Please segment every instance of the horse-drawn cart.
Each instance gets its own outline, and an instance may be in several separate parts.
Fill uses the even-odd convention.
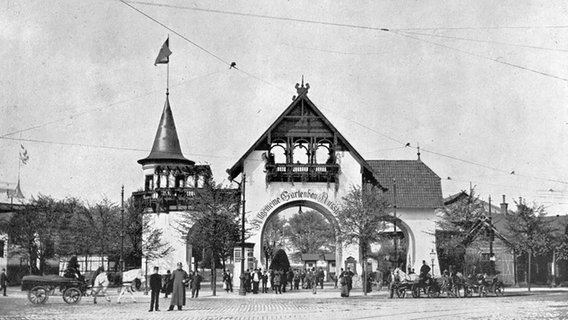
[[[54,295],[57,291],[62,293],[62,297],[65,302],[69,304],[75,304],[79,302],[87,290],[87,283],[86,281],[74,278],[67,278],[55,275],[43,276],[39,276],[29,275],[22,278],[21,291],[28,291],[28,298],[31,303],[36,304],[42,304],[46,302],[50,295]]]

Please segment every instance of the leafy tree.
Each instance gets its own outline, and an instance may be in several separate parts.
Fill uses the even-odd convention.
[[[557,259],[562,260],[568,260],[568,226],[565,227],[565,232],[557,237],[556,236],[556,241]]]
[[[544,254],[550,251],[553,245],[552,232],[552,228],[545,219],[546,213],[544,207],[535,204],[531,207],[528,206],[522,198],[519,202],[515,202],[517,206],[515,214],[507,216],[507,227],[512,241],[510,244],[515,253],[525,253],[528,257],[529,276],[528,281],[528,289],[530,292],[530,265],[533,257]]]
[[[344,241],[347,245],[354,244],[358,244],[361,258],[362,275],[366,274],[365,266],[371,244],[381,241],[381,235],[379,232],[383,225],[383,221],[389,219],[388,211],[390,206],[382,190],[371,185],[365,185],[362,187],[352,186],[347,195],[342,198],[341,207],[337,215],[340,239]],[[366,288],[367,277],[363,275],[363,287]]]
[[[265,242],[270,243],[277,243],[281,241],[283,236],[286,231],[285,229],[286,219],[281,219],[279,215],[273,215],[270,219],[266,224],[264,234],[264,238]]]
[[[284,249],[278,249],[274,254],[273,258],[269,267],[269,269],[274,270],[287,271],[290,267],[290,263],[288,257]]]
[[[276,249],[281,246],[284,236],[288,234],[288,228],[284,225],[287,223],[286,219],[281,219],[279,214],[272,216],[266,224],[263,236],[264,243],[262,245],[263,251],[265,255],[266,263],[266,267],[268,270],[268,262],[272,259]]]
[[[211,262],[211,280],[213,291],[213,295],[216,295],[216,261],[219,257],[228,255],[236,245],[239,238],[239,215],[237,211],[239,200],[238,193],[233,189],[227,189],[215,183],[213,179],[208,179],[201,190],[196,191],[192,210],[184,213],[178,225],[178,230],[182,238],[186,240],[186,235],[191,243],[199,247],[211,252],[210,260]]]
[[[437,223],[436,242],[437,250],[439,253],[440,263],[455,265],[458,270],[463,269],[465,263],[464,256],[465,251],[472,243],[467,237],[468,233],[486,214],[483,202],[479,198],[472,189],[469,195],[464,193],[465,197],[461,197],[455,202],[443,207]]]
[[[33,197],[30,203],[25,205],[23,210],[16,212],[9,220],[3,221],[0,227],[10,237],[11,252],[22,255],[28,258],[28,265],[29,273],[34,274],[42,274],[48,272],[46,261],[55,256],[57,244],[63,238],[60,230],[67,222],[64,215],[60,214],[65,206],[65,201],[57,201],[48,196],[39,195],[37,199]]]
[[[77,231],[86,229],[90,236],[91,240],[89,244],[90,248],[86,250],[85,255],[89,250],[92,255],[93,253],[102,257],[106,255],[112,256],[116,256],[120,249],[120,241],[116,241],[120,238],[120,209],[113,203],[107,199],[103,199],[102,201],[86,208],[80,217],[76,217],[81,220],[78,225],[79,230]]]
[[[318,212],[310,210],[302,213],[294,215],[288,220],[289,226],[286,231],[286,233],[292,244],[300,253],[329,253],[334,248],[329,245],[335,243],[334,227]]]

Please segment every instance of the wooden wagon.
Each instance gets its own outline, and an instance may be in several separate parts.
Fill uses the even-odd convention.
[[[31,303],[36,304],[42,304],[47,301],[50,295],[58,294],[60,292],[64,301],[69,304],[76,304],[81,300],[82,296],[86,294],[87,288],[87,282],[83,280],[71,278],[67,278],[56,275],[40,276],[29,275],[22,278],[21,291],[28,291],[28,298]]]

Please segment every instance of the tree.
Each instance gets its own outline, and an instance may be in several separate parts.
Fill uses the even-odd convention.
[[[384,220],[389,220],[388,210],[390,206],[384,195],[383,190],[371,185],[365,185],[362,187],[352,186],[347,195],[343,197],[337,217],[339,228],[339,233],[340,239],[348,245],[353,244],[358,244],[361,258],[361,265],[363,272],[363,287],[366,288],[366,272],[365,268],[371,244],[381,240],[380,232]],[[364,291],[366,296],[366,289]]]
[[[284,249],[280,249],[275,252],[269,268],[270,269],[274,271],[278,270],[282,271],[286,271],[290,269],[290,263],[288,257]]]
[[[472,189],[469,195],[464,192],[465,197],[461,197],[456,201],[443,207],[437,223],[436,241],[437,251],[439,251],[440,264],[445,263],[456,266],[458,270],[465,270],[463,264],[465,263],[464,256],[465,251],[472,243],[467,237],[472,228],[486,215],[486,211],[482,202]]]
[[[215,183],[213,179],[208,179],[204,184],[202,189],[196,190],[193,202],[192,210],[184,213],[177,227],[181,237],[184,239],[188,238],[191,243],[211,252],[210,258],[212,275],[211,280],[213,295],[216,295],[216,260],[222,256],[226,257],[236,245],[239,240],[239,215],[237,211],[239,200],[238,192],[233,189],[227,189]]]
[[[265,261],[267,270],[269,261],[272,260],[274,254],[277,247],[281,246],[281,242],[283,241],[283,236],[288,234],[285,225],[287,223],[286,219],[280,219],[280,215],[273,215],[266,224],[265,229],[263,236],[264,243],[262,243],[262,248],[265,255]]]
[[[57,201],[48,196],[40,195],[36,198],[32,198],[29,204],[25,205],[23,210],[14,213],[11,219],[2,222],[0,226],[3,232],[7,233],[10,239],[11,252],[27,257],[28,263],[28,272],[31,274],[42,274],[50,272],[47,268],[47,260],[54,257],[58,246],[65,238],[61,230],[65,228],[68,224],[70,216],[65,215],[67,205],[66,201]]]
[[[519,202],[515,202],[517,206],[515,214],[507,216],[507,228],[510,234],[511,240],[510,245],[515,253],[525,253],[528,257],[528,289],[530,292],[531,263],[532,257],[544,254],[550,251],[554,242],[552,238],[552,229],[549,224],[544,218],[546,215],[545,207],[534,204],[530,208],[525,201],[521,199]]]
[[[293,215],[288,221],[289,225],[286,229],[286,234],[295,248],[301,253],[328,253],[334,248],[328,244],[335,244],[335,239],[334,228],[320,213],[311,210],[302,213]]]

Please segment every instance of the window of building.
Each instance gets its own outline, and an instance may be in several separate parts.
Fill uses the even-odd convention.
[[[4,240],[0,240],[0,258],[3,258],[5,253],[3,252],[5,252],[4,247],[5,249],[5,242]]]
[[[145,189],[146,191],[153,190],[154,188],[154,182],[153,175],[146,175],[145,182]]]

